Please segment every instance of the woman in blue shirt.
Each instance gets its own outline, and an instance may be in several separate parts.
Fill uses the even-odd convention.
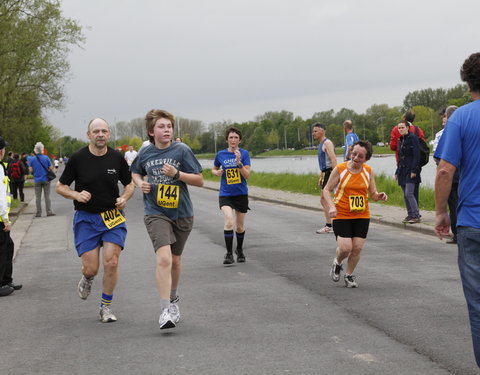
[[[217,153],[212,170],[212,174],[221,178],[219,197],[219,205],[224,217],[224,235],[227,251],[223,263],[227,265],[234,263],[232,251],[233,247],[233,231],[235,222],[235,228],[237,240],[236,254],[238,263],[245,262],[245,256],[243,250],[243,242],[245,234],[245,215],[249,209],[248,204],[248,193],[247,180],[250,174],[250,159],[248,151],[239,148],[242,137],[241,131],[234,127],[229,127],[226,132],[227,149],[222,150]]]

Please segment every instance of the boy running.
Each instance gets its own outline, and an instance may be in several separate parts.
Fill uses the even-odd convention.
[[[145,115],[146,128],[151,144],[142,149],[131,166],[132,177],[136,185],[140,187],[143,193],[145,215],[144,221],[156,254],[156,284],[160,299],[160,314],[159,321],[160,329],[174,328],[180,319],[177,291],[181,270],[181,257],[185,244],[193,226],[193,208],[187,185],[203,186],[202,168],[191,150],[186,144],[179,142],[171,142],[174,129],[174,116],[169,112],[162,110],[151,110]],[[148,176],[145,182],[143,176]]]

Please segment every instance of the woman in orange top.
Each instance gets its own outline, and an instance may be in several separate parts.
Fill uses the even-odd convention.
[[[377,193],[374,175],[370,165],[363,164],[372,157],[372,147],[369,141],[358,141],[353,145],[351,160],[337,165],[333,170],[327,184],[323,190],[323,195],[328,204],[329,209],[328,213],[333,220],[333,229],[337,239],[336,257],[333,262],[331,273],[332,280],[338,282],[340,278],[340,273],[343,269],[342,264],[343,260],[348,258],[347,270],[344,276],[345,286],[353,288],[358,287],[353,271],[358,263],[367,236],[370,219],[370,213],[368,205],[368,193],[374,201],[382,200],[386,201],[389,197],[383,192]],[[331,192],[335,189],[334,199],[332,200]]]

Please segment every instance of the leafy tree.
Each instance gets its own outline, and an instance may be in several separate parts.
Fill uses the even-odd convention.
[[[273,129],[272,129],[268,135],[266,140],[269,147],[272,148],[279,148],[279,144],[280,138],[277,130]]]
[[[28,144],[33,145],[40,137],[41,129],[44,125],[41,113],[44,108],[61,108],[63,104],[63,83],[69,69],[67,55],[72,45],[79,45],[83,42],[83,38],[80,26],[73,20],[62,17],[59,0],[2,0],[0,6],[0,134],[13,134],[12,129],[22,129],[23,137],[12,137],[11,143],[14,149],[24,148]],[[43,129],[48,133],[51,129]]]

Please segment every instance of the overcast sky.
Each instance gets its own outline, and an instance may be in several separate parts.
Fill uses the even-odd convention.
[[[65,84],[66,104],[63,112],[46,112],[51,124],[60,129],[63,134],[85,139],[86,124],[92,117],[101,116],[111,123],[143,117],[148,110],[155,108],[165,109],[178,116],[200,120],[206,124],[226,120],[241,122],[248,121],[265,112],[287,110],[306,119],[316,112],[347,107],[362,113],[372,104],[400,105],[408,91],[427,88],[452,87],[460,82],[459,68],[469,54],[480,51],[480,1],[406,0],[187,0],[177,1],[155,0],[61,0],[64,16],[75,19],[84,27],[86,42],[83,49],[75,47],[70,55],[72,78]]]

